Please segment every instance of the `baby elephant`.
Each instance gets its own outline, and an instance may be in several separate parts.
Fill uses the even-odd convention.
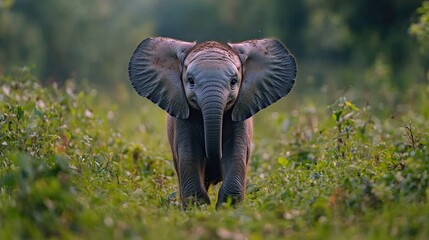
[[[175,169],[178,176],[182,206],[186,208],[188,204],[210,204],[207,192],[210,185],[223,181],[218,195],[217,208],[229,200],[234,204],[244,200],[246,168],[251,154],[251,144],[253,131],[252,116],[289,93],[294,85],[297,69],[294,57],[279,41],[271,39],[252,40],[239,43],[225,45],[212,41],[201,43],[179,41],[174,39],[157,37],[146,39],[139,44],[129,61],[129,77],[134,88],[139,95],[146,97],[168,113],[167,122],[168,137],[173,156]]]

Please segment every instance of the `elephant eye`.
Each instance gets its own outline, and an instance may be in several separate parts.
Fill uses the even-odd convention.
[[[231,89],[233,89],[234,90],[238,82],[237,77],[236,79],[235,77],[231,79],[230,83]]]
[[[190,85],[190,87],[194,87],[195,83],[194,79],[192,77],[188,77],[188,79],[187,79]]]

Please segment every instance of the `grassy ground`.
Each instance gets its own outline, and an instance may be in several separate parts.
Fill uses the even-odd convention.
[[[308,102],[296,93],[291,94],[289,103],[277,104],[255,117],[254,150],[248,171],[246,200],[241,206],[216,211],[213,205],[193,208],[185,212],[181,210],[174,194],[177,188],[177,182],[165,135],[163,112],[140,98],[117,100],[124,96],[121,88],[104,95],[91,90],[79,91],[69,82],[63,87],[41,87],[25,68],[11,76],[0,76],[0,239],[57,239],[79,238],[92,239],[268,239],[425,239],[429,234],[429,135],[429,96],[427,86],[421,86],[409,91],[389,110],[379,102],[375,104],[362,104],[342,98],[328,104]],[[214,186],[209,194],[214,203],[218,186]]]

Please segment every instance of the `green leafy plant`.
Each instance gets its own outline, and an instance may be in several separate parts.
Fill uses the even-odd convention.
[[[305,104],[295,106],[290,113],[266,112],[255,119],[254,151],[249,164],[246,199],[241,206],[216,211],[213,205],[192,208],[184,213],[178,205],[176,193],[177,181],[165,133],[162,110],[158,112],[149,104],[118,102],[86,87],[79,89],[71,79],[63,86],[39,84],[28,68],[21,68],[11,75],[0,76],[0,239],[23,238],[107,238],[124,239],[135,238],[208,239],[212,238],[231,239],[272,239],[389,238],[410,238],[423,239],[428,235],[429,211],[428,203],[429,185],[429,122],[422,108],[410,108],[393,118],[385,118],[385,113],[342,97],[327,108],[325,104]],[[215,191],[208,192],[213,203],[216,199]],[[428,104],[427,98],[418,98],[419,104]]]

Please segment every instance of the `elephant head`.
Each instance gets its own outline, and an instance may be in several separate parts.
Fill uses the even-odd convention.
[[[206,154],[208,159],[220,160],[222,156],[222,125],[225,112],[230,112],[232,121],[243,121],[288,94],[292,88],[296,75],[296,66],[295,59],[279,41],[271,39],[252,40],[234,44],[225,45],[215,42],[207,42],[199,44],[166,38],[147,38],[137,47],[129,63],[129,77],[134,88],[140,95],[149,99],[177,119],[187,119],[192,111],[201,111],[204,127]]]

